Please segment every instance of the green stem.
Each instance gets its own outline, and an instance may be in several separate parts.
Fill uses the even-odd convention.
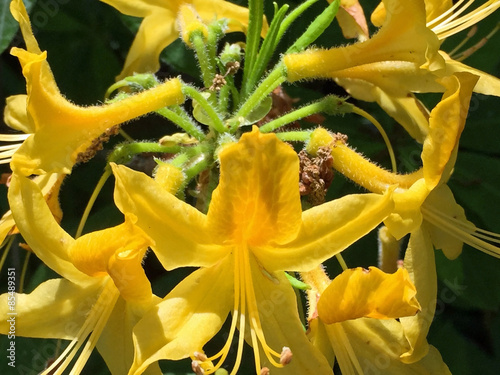
[[[191,42],[196,53],[199,64],[201,71],[204,84],[205,87],[208,88],[212,85],[215,74],[215,65],[211,61],[210,56],[207,50],[206,46],[206,42],[203,37],[203,36],[196,33],[191,34]]]
[[[253,69],[254,64],[260,42],[260,38],[263,22],[263,0],[249,0],[248,10],[249,8],[249,21],[246,40],[245,57],[243,77],[243,83],[242,92],[246,92],[246,82]]]
[[[75,239],[81,236],[83,229],[88,217],[97,197],[102,189],[105,183],[112,173],[112,171],[108,163],[103,174],[99,180],[88,202],[79,224],[77,231],[75,235]]]
[[[342,114],[347,112],[345,111],[351,112],[353,106],[344,101],[346,100],[332,95],[333,96],[328,96],[318,101],[300,108],[292,112],[286,114],[276,119],[271,121],[260,127],[260,131],[264,133],[271,132],[279,128],[280,127],[316,113],[323,112],[330,114]]]
[[[276,133],[276,135],[280,140],[285,141],[289,141],[293,142],[295,141],[300,142],[304,142],[309,141],[312,131],[291,131],[289,132],[284,132]]]
[[[253,109],[257,107],[264,98],[268,95],[277,87],[286,80],[286,75],[285,71],[284,64],[280,62],[270,74],[260,83],[256,89],[239,109],[234,119],[234,124],[233,122],[231,131],[235,131],[241,122],[240,119],[242,118],[244,119]]]
[[[135,154],[146,153],[169,153],[173,154],[177,153],[181,150],[181,146],[177,145],[173,146],[164,146],[154,142],[138,142],[136,143],[126,143],[116,146],[112,153],[108,157],[108,162],[114,162],[118,164],[123,164],[129,161]]]
[[[279,26],[284,18],[289,7],[287,4],[283,5],[281,9],[277,10],[277,6],[275,2],[275,14],[272,22],[258,54],[252,70],[248,78],[245,82],[245,88],[248,89],[254,86],[257,81],[263,74],[273,53],[276,49],[279,39],[277,38],[279,30]],[[241,96],[246,97],[247,92],[243,92]]]
[[[210,103],[205,99],[201,93],[194,88],[185,84],[183,84],[182,90],[183,94],[187,95],[196,101],[205,111],[212,121],[212,125],[215,130],[220,133],[228,132],[219,116]]]
[[[181,128],[187,133],[200,141],[205,140],[205,135],[201,129],[188,117],[180,114],[178,108],[177,111],[164,107],[157,110],[156,112],[169,120],[174,123]]]
[[[331,23],[335,17],[338,11],[340,3],[340,0],[335,0],[315,19],[307,29],[286,52],[286,54],[299,52],[306,48],[318,38],[325,30]]]
[[[231,87],[226,84],[219,92],[218,109],[219,113],[223,113],[226,114],[228,110],[229,100],[229,96],[231,89]]]
[[[286,31],[295,20],[308,8],[316,2],[319,0],[308,0],[293,10],[281,23],[278,34],[277,39],[280,40]]]

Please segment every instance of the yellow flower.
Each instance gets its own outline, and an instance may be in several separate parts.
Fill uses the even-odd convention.
[[[429,133],[424,142],[422,156],[423,168],[408,175],[397,175],[382,169],[368,161],[340,142],[336,141],[323,130],[316,130],[309,146],[312,152],[318,147],[330,144],[335,167],[354,181],[374,192],[384,191],[388,186],[399,185],[393,196],[395,204],[394,212],[383,221],[391,233],[398,239],[407,234],[411,234],[408,249],[405,255],[405,264],[417,289],[417,298],[422,307],[422,312],[415,317],[399,319],[412,349],[401,358],[408,363],[422,359],[429,350],[425,339],[434,315],[437,290],[437,279],[434,258],[434,247],[441,250],[450,259],[455,259],[462,252],[463,242],[496,257],[500,257],[500,249],[487,241],[489,237],[467,220],[463,209],[456,202],[451,191],[446,183],[452,173],[457,153],[459,139],[465,124],[471,93],[479,77],[463,72],[442,79],[440,83],[447,87],[442,99],[431,112],[429,122]]]
[[[134,225],[136,218],[128,214],[123,224],[100,231],[89,233],[75,240],[59,226],[54,218],[38,185],[28,178],[14,174],[9,191],[9,201],[16,224],[27,243],[45,264],[63,277],[49,280],[41,284],[31,294],[17,294],[16,299],[16,335],[29,337],[66,339],[72,341],[54,364],[56,370],[50,374],[61,374],[80,349],[85,346],[74,366],[75,373],[80,372],[92,350],[96,346],[113,374],[125,374],[132,363],[133,355],[132,328],[145,311],[160,299],[152,294],[152,291],[141,264],[145,251],[153,242],[141,229]],[[8,315],[7,293],[0,296],[0,333],[8,333],[7,320]]]
[[[325,50],[309,50],[302,53],[288,55],[283,58],[287,68],[289,81],[314,78],[328,78],[333,79],[347,90],[349,94],[358,99],[368,101],[376,101],[388,114],[394,118],[419,142],[423,142],[427,134],[428,111],[411,93],[443,92],[445,88],[436,81],[437,78],[448,76],[456,72],[468,71],[481,77],[474,91],[489,95],[500,96],[500,82],[497,78],[454,61],[439,49],[441,42],[440,37],[426,24],[426,8],[423,0],[386,0],[384,3],[387,13],[382,26],[377,33],[369,40],[342,47]]]
[[[11,12],[20,25],[28,50],[13,48],[10,53],[19,58],[27,84],[27,96],[19,96],[11,100],[15,101],[16,116],[22,116],[23,97],[28,120],[23,131],[30,135],[12,156],[11,166],[13,170],[26,175],[56,172],[69,174],[75,162],[88,160],[97,150],[101,143],[118,130],[117,125],[165,106],[182,103],[184,99],[178,78],[168,81],[152,89],[108,105],[80,107],[68,102],[60,93],[46,59],[48,54],[40,50],[37,42],[33,35],[26,10],[21,0],[13,0],[11,4]]]
[[[167,193],[150,178],[123,166],[113,166],[116,179],[115,202],[122,212],[131,212],[138,217],[137,225],[156,241],[152,248],[165,268],[169,270],[180,267],[201,267],[184,280],[139,322],[134,331],[136,355],[131,373],[141,373],[150,363],[162,359],[179,359],[189,357],[208,374],[214,372],[226,360],[237,326],[240,332],[233,375],[237,370],[241,360],[244,338],[252,345],[255,355],[255,370],[259,374],[262,368],[274,366],[272,373],[301,374],[331,374],[331,370],[320,354],[316,352],[305,336],[297,312],[295,294],[283,271],[307,271],[345,248],[375,227],[392,209],[390,194],[368,194],[347,196],[302,212],[298,186],[299,161],[296,153],[273,134],[261,134],[255,126],[252,132],[244,134],[238,143],[226,146],[220,153],[220,183],[214,192],[206,215]],[[218,332],[230,312],[232,316],[230,333],[226,344],[219,353],[207,358],[202,352],[204,345]],[[281,370],[280,352],[284,346],[290,348],[294,357],[290,364]],[[150,332],[162,332],[154,336]]]
[[[312,287],[307,291],[309,303],[309,311],[308,315],[309,327],[308,336],[316,347],[321,350],[332,366],[337,361],[343,375],[379,373],[399,375],[409,373],[434,374],[450,374],[439,353],[434,347],[430,347],[427,355],[422,359],[410,364],[403,362],[401,356],[410,349],[402,324],[398,320],[389,318],[414,313],[418,306],[414,300],[415,287],[408,280],[408,272],[404,269],[399,269],[395,274],[385,274],[373,267],[368,274],[365,269],[348,270],[331,281],[322,269],[318,268],[309,272],[301,273],[302,279]],[[402,307],[400,311],[394,310],[389,314],[380,315],[375,312],[379,319],[364,317],[360,314],[358,319],[349,319],[353,306],[372,314],[373,309],[365,310],[364,302],[378,309],[390,309],[396,305]],[[396,291],[396,296],[388,291]],[[344,316],[339,320],[339,314]]]
[[[160,2],[149,0],[130,1],[120,0],[100,0],[114,7],[122,13],[131,16],[144,18],[128,54],[124,67],[117,79],[121,79],[134,73],[157,72],[160,66],[159,57],[162,50],[175,41],[180,36],[176,26],[177,15],[182,5],[191,5],[206,24],[216,19],[228,19],[227,32],[246,31],[248,24],[248,9],[223,0],[171,0]],[[262,36],[265,36],[268,27],[265,21],[262,31]]]

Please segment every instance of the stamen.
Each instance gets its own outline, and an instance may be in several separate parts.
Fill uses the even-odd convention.
[[[432,224],[438,227],[454,237],[467,244],[494,257],[500,258],[500,247],[494,245],[491,243],[500,243],[500,235],[498,234],[475,228],[475,226],[469,225],[444,214],[440,211],[432,207],[422,206],[422,213],[424,214],[424,218]]]
[[[485,45],[500,28],[500,23],[497,23],[496,27],[486,36],[482,38],[479,42],[474,45],[466,50],[460,53],[457,56],[451,57],[455,60],[460,62],[470,56]]]
[[[446,38],[470,27],[477,23],[491,14],[500,7],[500,2],[494,0],[490,0],[468,13],[460,17],[459,17],[475,0],[470,0],[464,4],[464,0],[460,0],[451,8],[433,20],[427,23],[427,27],[431,28],[441,41]]]
[[[238,347],[234,367],[229,375],[236,375],[241,364],[243,351],[246,326],[248,321],[251,340],[254,351],[256,373],[265,374],[269,374],[269,369],[266,367],[261,367],[261,361],[259,348],[261,348],[270,362],[276,367],[280,368],[289,363],[292,357],[292,352],[288,347],[284,347],[281,354],[270,348],[266,342],[262,328],[254,290],[249,257],[249,251],[245,246],[235,249],[234,264],[234,283],[235,287],[234,308],[229,336],[223,348],[214,356],[208,357],[204,354],[199,352],[194,352],[192,358],[193,371],[197,374],[196,369],[200,369],[204,372],[199,372],[207,375],[212,374],[220,368],[227,357],[231,343],[232,343],[238,321],[239,319],[239,326]],[[216,360],[218,361],[214,366],[211,362]]]
[[[196,352],[194,352],[194,357],[198,360],[202,362],[208,361],[207,360],[208,358],[207,357],[204,353]]]
[[[363,370],[351,345],[349,339],[340,323],[335,323],[329,326],[329,332],[332,333],[328,337],[336,356],[343,375],[349,375],[364,374]]]
[[[0,146],[0,164],[5,164],[10,163],[12,155],[17,151],[22,144],[31,134],[0,134],[0,142],[16,142],[16,143]]]
[[[283,347],[280,357],[280,364],[285,365],[289,364],[291,362],[293,355],[292,350],[291,352],[290,348],[285,346],[286,347]]]
[[[197,375],[204,375],[205,373],[200,364],[198,361],[194,360],[191,365],[192,367],[193,372]]]
[[[86,345],[77,361],[72,369],[71,374],[78,373],[77,369],[81,370],[85,364],[103,329],[113,309],[118,296],[118,292],[110,277],[97,300],[84,323],[75,337],[66,348],[52,364],[39,375],[61,375],[71,362],[85,341],[86,337],[93,332],[89,340],[92,345]]]

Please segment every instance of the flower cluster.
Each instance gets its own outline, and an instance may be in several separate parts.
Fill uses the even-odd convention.
[[[162,374],[178,361],[189,360],[194,374],[334,374],[368,374],[375,370],[384,374],[450,374],[440,352],[426,341],[436,309],[439,282],[436,250],[452,261],[460,256],[464,243],[500,259],[499,235],[476,228],[467,218],[448,185],[455,167],[473,93],[500,96],[500,79],[460,62],[472,51],[446,53],[441,49],[444,40],[481,21],[500,7],[500,1],[491,0],[470,10],[471,1],[383,0],[373,12],[368,27],[363,0],[307,0],[294,7],[275,4],[272,18],[264,0],[249,0],[247,8],[225,0],[103,1],[121,13],[141,20],[122,69],[98,105],[77,106],[62,94],[49,64],[51,51],[41,51],[23,1],[12,0],[9,8],[20,29],[26,48],[13,47],[9,52],[19,60],[26,83],[26,93],[7,97],[3,121],[20,133],[0,134],[2,163],[9,163],[8,202],[10,210],[0,219],[0,237],[4,244],[1,268],[9,252],[33,254],[56,274],[38,282],[30,293],[15,293],[16,336],[57,339],[68,344],[46,361],[42,374],[84,373],[95,348],[112,374]],[[93,161],[105,158],[104,172],[79,217],[79,226],[62,219],[67,210],[60,200],[66,183],[83,168],[101,168]],[[392,170],[383,168],[350,146],[351,139],[339,132],[336,124],[348,122],[349,114],[361,116],[384,140]],[[410,171],[397,166],[394,149],[399,153],[397,137],[389,137],[376,117],[359,107],[375,101],[401,136],[407,136],[418,151],[418,165]],[[178,42],[196,60],[200,77],[181,75],[162,79],[161,52]],[[378,245],[364,251],[379,257],[378,264],[360,262],[348,266],[342,255],[357,243],[378,228]],[[132,137],[121,126],[150,113],[156,113],[161,135],[152,141],[143,127]],[[0,334],[9,335],[12,292],[0,294]],[[339,28],[347,43],[319,48],[314,46],[327,32]],[[302,85],[313,101],[299,106],[286,91]],[[90,231],[89,214],[108,198],[117,213],[100,212]],[[359,187],[354,194],[330,188],[341,176]],[[109,178],[115,182],[112,197],[102,190]],[[346,96],[325,94],[318,82]],[[309,26],[302,29],[299,21],[315,12]],[[430,93],[438,93],[432,106],[424,104]]]

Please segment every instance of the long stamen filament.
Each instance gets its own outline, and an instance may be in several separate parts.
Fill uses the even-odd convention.
[[[80,374],[83,368],[95,347],[100,336],[106,324],[119,296],[119,291],[115,288],[105,288],[102,294],[105,297],[103,302],[101,299],[99,303],[103,304],[102,308],[95,326],[81,353],[72,370],[69,375],[75,375]],[[108,282],[108,285],[113,285]],[[97,309],[99,309],[98,305]]]
[[[456,221],[450,221],[450,217],[444,216],[441,212],[431,207],[423,206],[421,207],[424,218],[432,224],[437,226],[452,236],[477,249],[495,257],[500,258],[500,248],[485,241],[482,238],[498,243],[499,241],[495,239],[488,238],[484,235],[476,233],[475,228],[468,227],[462,224],[460,227],[456,225]],[[498,235],[494,236],[498,238]]]
[[[472,11],[460,17],[459,17],[475,0],[470,0],[464,4],[464,0],[459,0],[455,5],[435,19],[427,23],[427,27],[431,28],[436,34],[440,40],[442,40],[463,30],[477,23],[491,14],[500,7],[500,3],[498,1],[490,0],[480,6]]]
[[[109,279],[91,310],[87,318],[74,339],[69,344],[59,356],[41,375],[61,375],[71,362],[85,341],[85,340],[96,326],[103,312],[101,308],[109,303],[109,294],[108,289],[115,287],[111,279]]]
[[[245,279],[245,284],[248,289],[246,290],[248,301],[248,308],[251,327],[251,331],[255,331],[264,352],[269,361],[276,367],[284,367],[272,357],[275,356],[279,361],[280,353],[278,353],[268,346],[262,328],[259,316],[259,313],[256,301],[251,271],[248,249],[244,249]],[[258,347],[254,347],[254,352],[258,352]]]

